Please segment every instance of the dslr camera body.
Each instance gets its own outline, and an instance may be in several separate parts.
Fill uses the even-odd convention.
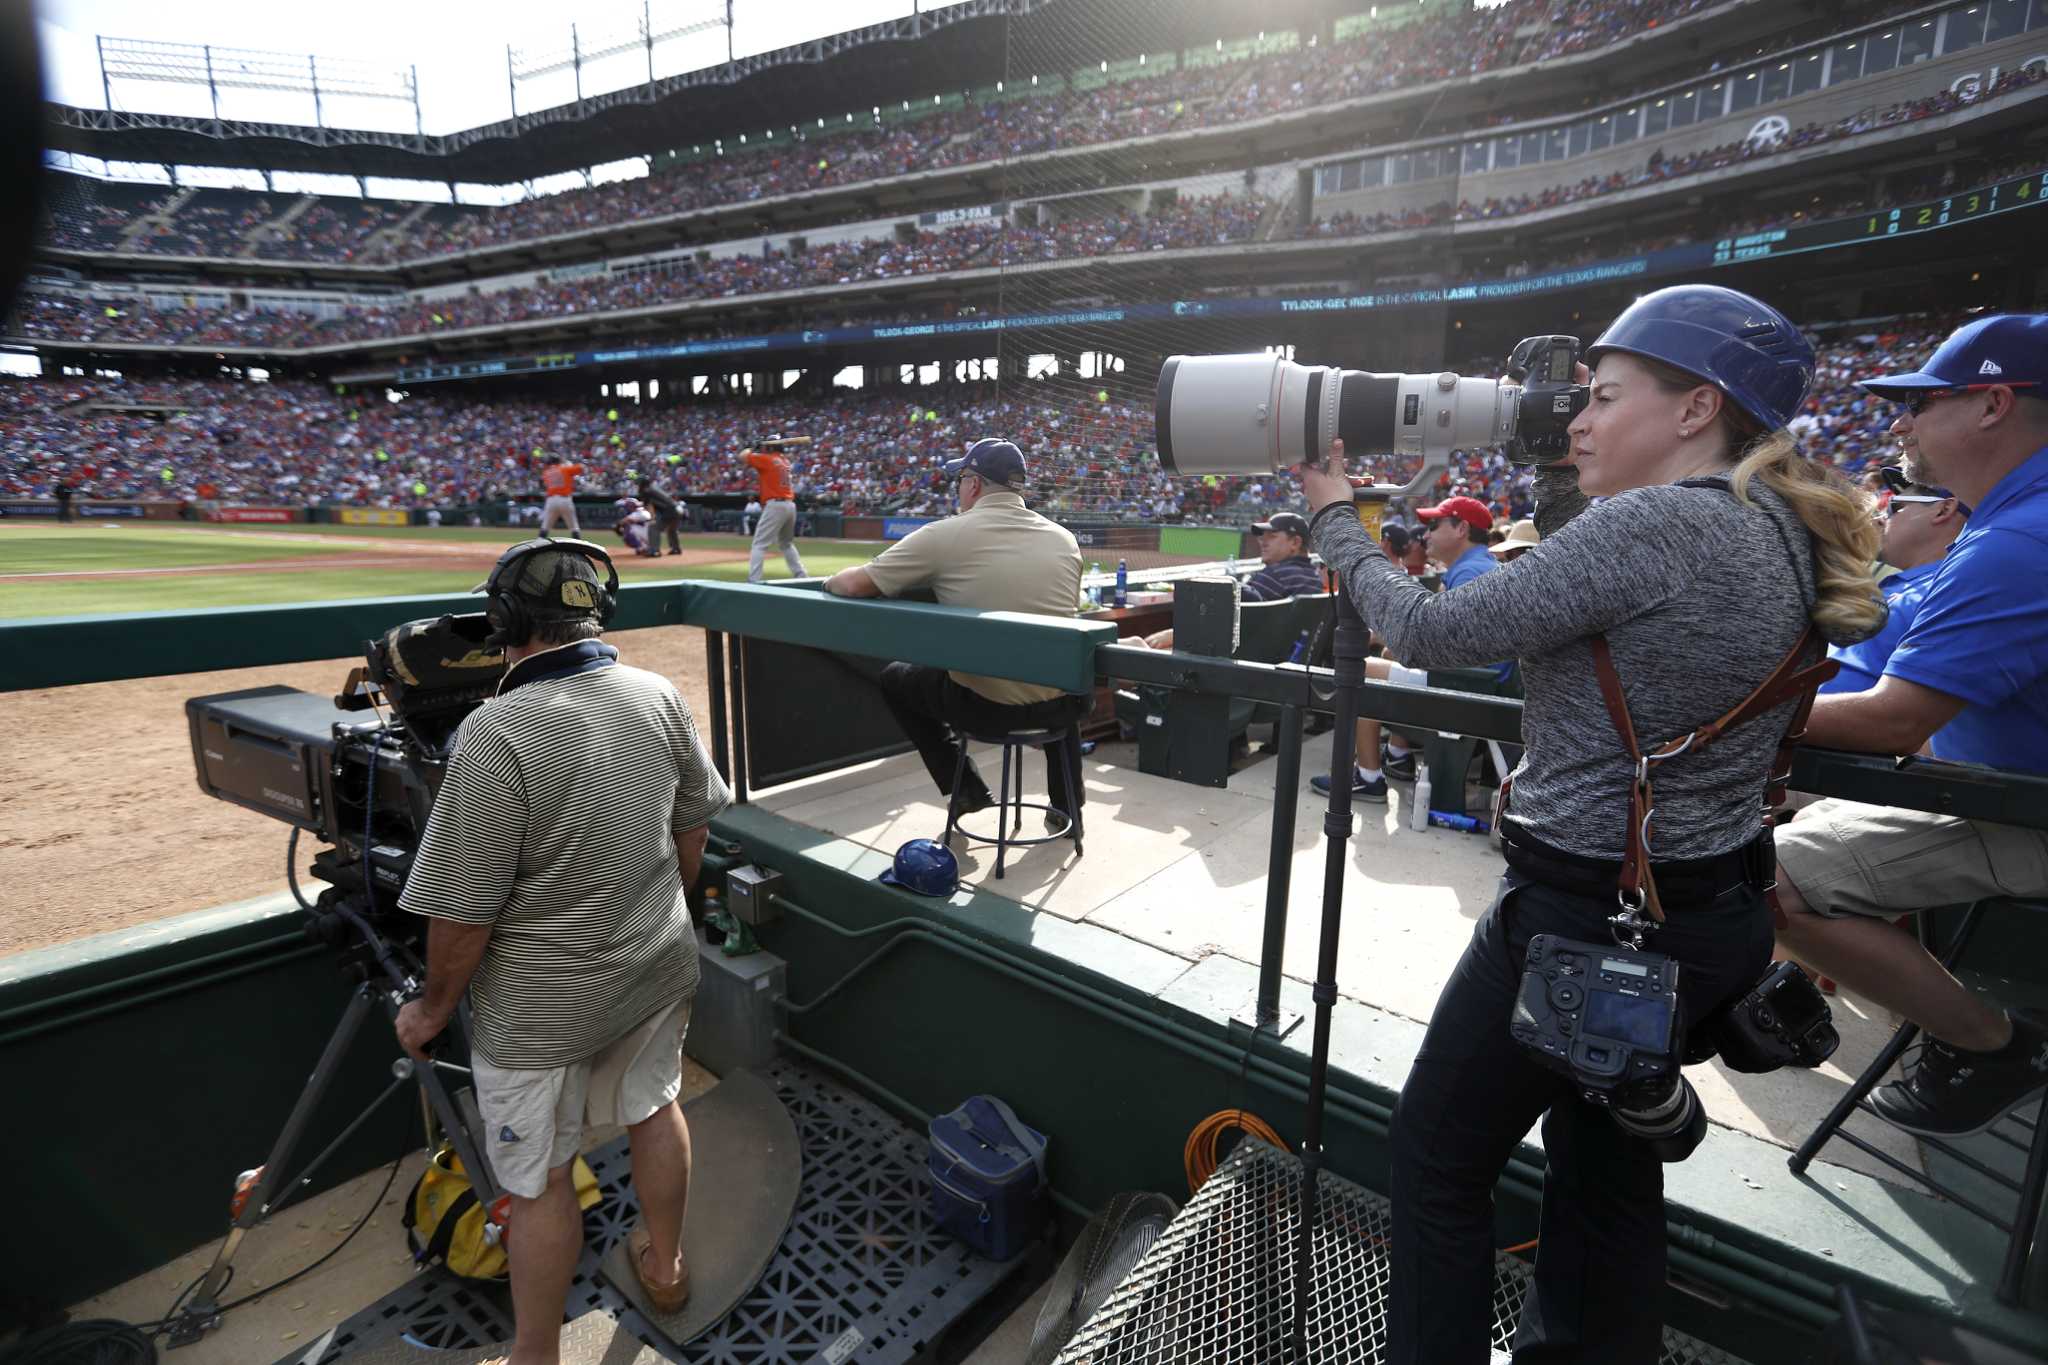
[[[1510,1034],[1538,1062],[1571,1080],[1586,1102],[1608,1109],[1622,1130],[1650,1144],[1661,1161],[1685,1160],[1705,1137],[1707,1115],[1680,1070],[1682,1045],[1679,1005],[1679,964],[1665,955],[1538,934],[1529,941],[1521,984],[1509,1024]]]
[[[1679,1071],[1678,964],[1662,954],[1639,952],[1540,934],[1529,942],[1521,986],[1510,1022],[1510,1034],[1539,1061],[1575,1081],[1586,1101],[1606,1108],[1626,1103],[1642,1088],[1658,1089]]]
[[[1761,1075],[1788,1066],[1812,1068],[1827,1060],[1841,1043],[1826,998],[1796,963],[1777,961],[1754,988],[1709,1019],[1702,1031],[1704,1038],[1733,1071]]]

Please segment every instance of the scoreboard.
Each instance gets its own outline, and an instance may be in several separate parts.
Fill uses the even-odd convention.
[[[541,372],[552,370],[576,368],[580,362],[577,354],[572,352],[540,355],[457,361],[398,368],[398,380],[402,383],[428,382]]]
[[[1851,246],[1868,241],[1925,232],[2036,204],[2048,191],[2048,171],[1905,207],[1878,210],[1864,215],[1774,229],[1722,239],[1714,243],[1712,264],[1718,266],[1803,252]]]

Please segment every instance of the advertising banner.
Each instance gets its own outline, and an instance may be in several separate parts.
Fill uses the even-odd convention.
[[[89,518],[142,518],[147,514],[143,504],[128,502],[81,502],[74,507],[78,515]]]
[[[339,524],[356,525],[402,526],[411,524],[411,514],[405,509],[385,508],[343,507],[337,509],[336,518]]]
[[[274,507],[230,506],[213,509],[206,514],[206,519],[218,522],[259,523],[289,523],[301,521],[304,517],[301,509],[290,507]]]
[[[884,518],[882,525],[882,537],[886,540],[897,540],[902,539],[921,527],[931,523],[931,518]]]

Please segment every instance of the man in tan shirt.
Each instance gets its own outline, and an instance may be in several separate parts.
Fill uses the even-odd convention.
[[[959,514],[919,528],[866,565],[842,570],[824,584],[826,592],[852,597],[897,596],[912,589],[930,588],[940,605],[1072,617],[1079,604],[1083,562],[1072,533],[1025,507],[1021,491],[1027,479],[1024,457],[1009,440],[983,439],[942,469],[957,488]],[[893,715],[918,750],[941,793],[951,796],[960,749],[954,730],[987,734],[1029,729],[1074,727],[1090,708],[1092,697],[1070,695],[1048,687],[897,662],[885,667],[879,680]],[[1072,790],[1058,749],[1046,749],[1050,805],[1071,814],[1082,793]],[[984,809],[996,803],[970,759],[960,806],[963,813]]]

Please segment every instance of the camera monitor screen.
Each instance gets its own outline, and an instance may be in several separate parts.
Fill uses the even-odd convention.
[[[1585,1011],[1584,1032],[1644,1049],[1659,1050],[1668,1046],[1671,1026],[1670,1007],[1663,1000],[1629,996],[1598,990],[1588,993]]]

